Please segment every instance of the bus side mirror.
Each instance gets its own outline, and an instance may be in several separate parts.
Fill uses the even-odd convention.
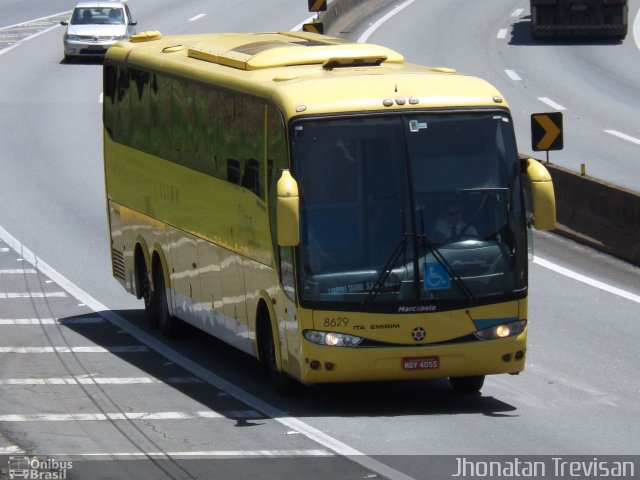
[[[556,228],[556,218],[555,197],[552,180],[551,176],[546,168],[539,162],[531,158],[526,158],[526,172],[530,182],[532,202],[534,227],[539,230],[550,230]]]
[[[289,170],[283,170],[280,178],[277,183],[277,206],[276,210],[277,218],[277,237],[278,245],[285,247],[288,246],[297,246],[300,240],[299,229],[299,202],[298,185]]]

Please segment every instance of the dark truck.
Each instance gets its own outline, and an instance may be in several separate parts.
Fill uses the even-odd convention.
[[[589,37],[608,37],[622,39],[626,36],[628,28],[628,0],[530,0],[531,14],[531,30],[533,38],[560,37],[572,37],[576,36]]]

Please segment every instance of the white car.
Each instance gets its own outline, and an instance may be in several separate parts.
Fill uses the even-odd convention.
[[[88,57],[103,57],[107,49],[117,41],[129,38],[129,36],[135,34],[135,26],[137,22],[132,20],[128,6],[122,1],[101,0],[103,1],[82,1],[77,3],[69,20],[59,22],[67,27],[63,39],[65,60],[67,61],[73,58]]]

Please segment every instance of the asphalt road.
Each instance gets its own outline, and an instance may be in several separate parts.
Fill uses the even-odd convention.
[[[536,260],[530,264],[530,331],[527,369],[520,376],[488,378],[481,396],[454,397],[445,381],[321,387],[287,400],[273,393],[256,361],[186,327],[179,340],[167,342],[146,328],[140,302],[126,294],[111,276],[102,169],[100,109],[101,65],[93,63],[62,64],[61,27],[57,27],[0,54],[0,271],[0,455],[36,455],[74,462],[67,478],[416,478],[450,478],[457,457],[471,455],[638,456],[638,359],[640,296],[638,269],[549,234],[535,235]],[[547,97],[567,106],[572,131],[593,146],[585,148],[565,140],[566,155],[573,161],[602,147],[617,162],[637,158],[639,147],[598,132],[636,122],[627,132],[638,134],[638,123],[629,112],[639,97],[631,80],[606,88],[577,84],[577,78],[604,74],[605,67],[593,67],[593,62],[615,63],[614,55],[639,56],[629,39],[620,45],[528,45],[524,33],[498,40],[497,31],[527,21],[511,14],[526,2],[472,2],[435,1],[412,3],[373,32],[369,40],[399,49],[412,61],[451,67],[485,77],[502,89],[520,120],[519,145],[526,145],[529,112],[540,111],[538,97]],[[181,2],[130,0],[130,6],[142,29],[159,29],[167,33],[212,30],[288,30],[309,16],[304,1]],[[69,2],[48,2],[34,18],[65,11]],[[626,61],[614,77],[637,78],[637,62]],[[621,166],[628,181],[640,178],[632,162]],[[5,18],[20,18],[18,1],[1,6],[10,10]],[[566,73],[562,67],[582,64],[583,72]],[[570,76],[558,83],[542,71]],[[503,72],[515,70],[523,80],[519,84]],[[590,102],[573,104],[568,98],[590,98]],[[622,90],[630,93],[622,102],[614,99]],[[370,25],[363,25],[348,35],[360,35]],[[562,85],[574,81],[575,92]],[[455,14],[456,22],[441,21]]]

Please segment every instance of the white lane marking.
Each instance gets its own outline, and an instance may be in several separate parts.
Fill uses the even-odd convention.
[[[0,248],[0,253],[7,253],[11,250],[7,247],[4,247]]]
[[[71,347],[65,346],[61,347],[45,346],[37,347],[33,346],[9,347],[11,346],[0,347],[0,353],[19,354],[52,353],[139,353],[148,352],[149,350],[148,346],[141,345],[143,346],[124,346],[102,347],[95,346],[75,347]]]
[[[0,455],[6,455],[21,454],[26,453],[24,450],[17,446],[7,446],[9,447],[4,447],[0,448]]]
[[[106,320],[100,317],[88,317],[84,318],[78,318],[60,319],[46,318],[40,319],[34,318],[12,319],[0,319],[0,325],[66,325],[91,324],[104,323]]]
[[[500,29],[497,34],[497,39],[505,39],[507,36],[508,30],[506,29]]]
[[[65,292],[35,292],[13,293],[6,293],[2,292],[4,293],[0,293],[0,299],[9,299],[32,298],[63,298],[69,295]]]
[[[37,270],[33,269],[2,269],[1,271],[0,269],[0,274],[30,274],[37,273]]]
[[[193,22],[198,20],[208,15],[204,13],[202,13],[188,19],[188,21]]]
[[[29,36],[21,39],[17,41],[13,44],[5,48],[0,50],[0,56],[12,50],[20,45],[26,41],[30,40],[34,38],[49,32],[61,26],[58,24],[45,29]]]
[[[639,9],[632,28],[633,30],[633,35],[635,43],[638,49],[640,49],[640,11]]]
[[[517,9],[511,14],[511,18],[516,18],[520,16],[522,14],[523,10],[524,9]]]
[[[0,422],[41,422],[45,421],[49,422],[68,421],[106,421],[129,420],[172,420],[195,419],[213,419],[226,418],[223,414],[208,410],[210,411],[180,412],[161,412],[97,413],[45,414],[6,414],[0,415]]]
[[[63,11],[55,14],[37,18],[38,19],[29,20],[24,22],[3,27],[0,27],[0,31],[8,30],[17,27],[29,26],[30,24],[53,18],[58,17],[65,14],[71,15],[72,11],[68,10],[69,11]],[[57,27],[58,25],[54,25]]]
[[[383,24],[388,20],[412,4],[416,0],[408,0],[403,3],[394,7],[394,9],[385,15],[373,24],[358,38],[358,42],[366,42],[371,35]]]
[[[337,439],[279,409],[228,381],[169,347],[158,339],[145,332],[111,310],[74,284],[40,258],[0,226],[0,239],[46,276],[53,280],[75,298],[81,301],[94,311],[150,348],[194,375],[281,424],[291,430],[298,431],[306,437],[339,455],[350,457],[350,460],[390,480],[415,480],[414,478],[392,468]]]
[[[152,377],[133,377],[127,378],[123,377],[113,378],[86,376],[80,376],[76,377],[25,378],[7,379],[0,379],[0,385],[16,385],[23,386],[46,385],[89,385],[93,384],[104,385],[128,385],[151,384],[173,384],[202,383],[201,380],[195,377],[173,377],[165,379],[160,379]]]
[[[522,80],[520,76],[513,70],[505,70],[505,73],[514,81],[520,81]]]
[[[252,458],[275,457],[296,457],[325,456],[333,456],[334,454],[326,450],[316,449],[297,449],[295,450],[254,450],[188,451],[160,452],[125,452],[72,454],[66,453],[48,453],[43,457],[60,459],[61,458],[104,458],[110,460],[120,460],[134,458],[158,458],[156,459],[171,458],[176,459],[181,457],[186,458],[202,457],[200,458],[215,457],[223,458],[226,457],[248,457]]]
[[[627,141],[640,145],[640,139],[631,136],[617,131],[615,130],[603,130],[607,133]]]
[[[640,296],[613,286],[578,273],[564,267],[562,267],[547,260],[536,256],[534,259],[534,263],[554,271],[568,277],[581,282],[602,290],[632,301],[640,304]]]
[[[563,106],[555,102],[547,97],[538,97],[538,100],[555,109],[555,110],[562,111],[567,109]]]

